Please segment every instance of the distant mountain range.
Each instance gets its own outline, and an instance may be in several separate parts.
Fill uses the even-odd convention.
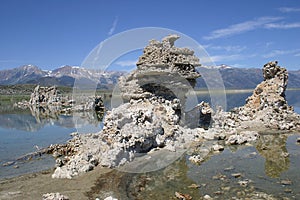
[[[44,86],[55,85],[60,86],[64,86],[73,87],[75,79],[85,79],[88,81],[100,81],[99,87],[102,89],[112,89],[117,82],[119,77],[125,74],[127,72],[115,71],[110,71],[104,73],[96,70],[86,69],[75,66],[63,66],[59,68],[52,70],[43,70],[36,66],[30,65],[25,65],[20,67],[12,69],[4,70],[0,70],[0,85],[5,85],[28,84],[39,84]]]
[[[98,88],[103,89],[112,89],[117,82],[119,77],[126,74],[128,72],[120,71],[105,71],[105,73],[94,70],[81,68],[74,66],[64,66],[51,71],[47,70],[43,70],[36,66],[30,65],[25,65],[17,68],[5,70],[0,70],[0,85],[32,84],[38,84],[46,86],[48,85],[67,86],[72,87],[74,83],[75,79],[99,80]],[[218,70],[222,77],[226,89],[252,89],[263,80],[262,70],[257,68],[236,68],[225,65],[219,65],[221,66],[209,67],[201,67],[200,73],[209,74],[211,70]],[[300,88],[300,70],[296,71],[289,71],[289,77],[288,88]],[[197,80],[196,88],[207,88],[203,78],[199,77]]]
[[[256,87],[263,79],[262,69],[256,68],[235,68],[227,66],[221,65],[223,66],[219,67],[219,71],[223,79],[225,88],[230,89],[252,89]],[[296,70],[298,71],[288,71],[289,76],[288,83],[288,87],[291,88],[300,88],[300,70]]]

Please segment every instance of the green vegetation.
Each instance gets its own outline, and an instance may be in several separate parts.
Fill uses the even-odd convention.
[[[26,110],[22,109],[15,106],[13,105],[16,103],[21,101],[28,100],[30,99],[30,95],[24,95],[20,94],[18,95],[0,95],[0,113],[12,113],[29,112]]]

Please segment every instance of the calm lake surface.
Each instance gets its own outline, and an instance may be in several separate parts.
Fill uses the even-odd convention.
[[[296,141],[300,134],[284,135],[270,135],[266,134],[261,137],[256,146],[242,146],[227,148],[221,153],[213,156],[208,160],[198,166],[190,163],[187,159],[182,159],[174,163],[168,167],[176,167],[183,171],[184,175],[183,181],[201,185],[201,183],[210,183],[210,187],[201,186],[201,194],[213,194],[221,188],[231,186],[231,188],[237,187],[237,182],[230,178],[225,182],[217,178],[211,178],[218,174],[222,174],[229,178],[231,173],[243,173],[243,179],[251,180],[255,187],[272,194],[279,196],[283,194],[294,199],[300,199],[300,175],[299,171],[300,161],[300,146]],[[45,155],[41,157],[33,159],[23,159],[22,157],[29,153],[56,143],[64,143],[71,138],[70,133],[78,131],[81,132],[93,132],[101,130],[102,126],[101,121],[97,121],[89,114],[74,117],[70,116],[58,116],[50,119],[32,115],[30,111],[23,111],[14,110],[11,112],[0,113],[0,179],[18,176],[23,174],[40,171],[54,167],[55,163],[54,159],[50,156]],[[252,94],[252,92],[229,93],[226,95],[227,105],[227,110],[244,104],[246,98]],[[300,90],[288,90],[287,95],[288,104],[294,106],[295,112],[300,113]],[[208,101],[210,97],[206,94],[198,94],[198,101]],[[162,176],[163,171],[159,171],[148,174],[150,177]],[[288,179],[292,181],[291,185],[282,185],[277,182]],[[105,103],[108,108],[111,101],[108,100]],[[177,187],[176,184],[172,186],[168,186],[168,181],[166,187],[171,187]],[[286,153],[290,153],[288,157],[282,156]],[[152,185],[154,190],[158,186]],[[140,177],[136,174],[135,179]]]

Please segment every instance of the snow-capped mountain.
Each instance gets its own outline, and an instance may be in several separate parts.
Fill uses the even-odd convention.
[[[233,67],[223,64],[215,66],[201,66],[201,67],[209,69],[229,69],[233,68]]]
[[[107,71],[103,72],[95,70],[87,69],[82,68],[77,66],[63,66],[53,70],[43,70],[36,66],[30,65],[25,65],[20,67],[12,69],[6,70],[0,70],[0,85],[28,84],[54,85],[73,86],[75,79],[84,79],[96,82],[99,81],[100,83],[100,87],[104,89],[108,88],[117,83],[117,79],[126,72],[114,71]]]
[[[8,70],[0,70],[0,85],[30,84],[50,85],[65,86],[73,87],[75,79],[84,79],[84,81],[99,81],[98,87],[102,89],[113,89],[117,82],[119,77],[126,74],[128,72],[114,71],[100,71],[82,68],[77,66],[63,66],[51,71],[43,70],[36,66],[30,65],[25,65],[20,67]],[[252,89],[263,80],[261,69],[255,68],[236,68],[224,64],[222,65],[211,67],[204,67],[202,66],[196,69],[203,75],[209,74],[209,70],[218,70],[222,77],[224,85],[226,89]],[[289,71],[289,75],[288,88],[300,88],[300,70],[296,71]],[[197,80],[196,88],[207,88],[203,78],[199,77]]]

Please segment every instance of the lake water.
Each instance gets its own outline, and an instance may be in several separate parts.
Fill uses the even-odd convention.
[[[174,194],[174,188],[179,189],[185,184],[185,191],[190,194],[199,195],[209,194],[213,196],[229,188],[234,191],[239,190],[240,186],[235,178],[230,177],[232,173],[241,173],[243,177],[239,180],[245,180],[255,188],[279,196],[283,195],[295,199],[300,199],[300,174],[297,169],[300,165],[300,145],[296,144],[297,134],[287,135],[274,135],[263,135],[258,142],[256,146],[243,146],[227,148],[220,154],[211,156],[211,158],[198,166],[190,163],[187,158],[182,158],[164,169],[159,171],[141,175],[140,174],[130,175],[130,180],[126,182],[127,193],[134,196],[138,195],[133,185],[139,184],[140,181],[148,177],[148,180],[153,180],[156,178],[167,184],[161,185],[154,182],[148,181],[151,186],[149,191],[145,190],[144,195],[150,197],[147,199],[155,199],[154,191],[161,195],[158,191],[164,191],[165,195]],[[17,111],[10,112],[0,113],[0,179],[12,177],[27,173],[40,171],[54,167],[55,161],[51,156],[45,155],[41,157],[32,159],[18,159],[26,154],[56,143],[65,143],[70,138],[70,133],[77,131],[91,132],[101,130],[102,126],[101,121],[98,121],[88,114],[79,116],[74,119],[72,116],[60,116],[50,119],[42,118],[38,116],[34,116],[28,111],[16,112]],[[246,98],[252,94],[252,92],[245,92],[241,93],[228,93],[226,97],[228,110],[236,106],[240,106],[244,104]],[[287,91],[287,98],[289,105],[292,105],[297,113],[300,113],[300,90],[295,90],[291,91]],[[196,184],[200,186],[199,191],[194,189],[187,188],[187,184]],[[208,96],[204,94],[200,94],[197,100],[209,100]],[[283,180],[291,180],[293,184],[285,185],[279,183]],[[167,173],[168,176],[174,176],[173,179],[164,177]],[[109,107],[109,100],[106,100],[106,106]],[[285,153],[289,153],[289,157],[284,157]],[[7,163],[14,160],[14,163]],[[116,196],[123,196],[120,193]]]

